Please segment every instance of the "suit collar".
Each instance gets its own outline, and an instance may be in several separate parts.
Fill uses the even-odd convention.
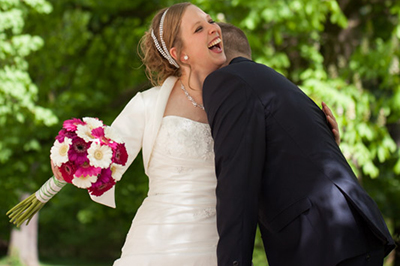
[[[233,64],[247,61],[251,61],[251,60],[244,57],[235,57],[237,58],[233,58],[230,62],[229,65]]]

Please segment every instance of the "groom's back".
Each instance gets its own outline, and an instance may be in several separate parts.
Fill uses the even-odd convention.
[[[255,63],[249,60],[239,59],[225,68],[219,70],[233,75],[244,84],[243,90],[248,90],[246,94],[257,98],[264,108],[264,124],[259,127],[265,129],[265,146],[259,145],[258,149],[265,149],[265,159],[263,177],[261,187],[259,219],[260,227],[264,235],[264,242],[269,260],[281,265],[297,265],[296,260],[303,261],[299,265],[335,265],[334,262],[366,251],[365,239],[361,228],[353,217],[349,201],[365,219],[375,233],[385,239],[390,237],[385,224],[376,205],[362,188],[336,143],[322,111],[315,103],[296,86],[287,79],[269,67]],[[304,213],[308,213],[306,223],[298,218]],[[284,252],[299,254],[295,256],[281,257]],[[252,140],[257,143],[259,139]]]
[[[235,74],[247,83],[249,89],[255,93],[264,107],[265,114],[267,149],[274,153],[290,148],[287,152],[292,152],[291,156],[298,157],[308,156],[312,159],[322,159],[323,154],[327,154],[331,157],[333,153],[345,163],[347,163],[334,139],[333,135],[322,110],[300,89],[285,77],[267,66],[247,60],[240,63],[230,65],[229,71]]]

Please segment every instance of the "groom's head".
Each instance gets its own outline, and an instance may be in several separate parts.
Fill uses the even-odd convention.
[[[231,24],[220,22],[217,23],[221,27],[224,50],[227,59],[226,62],[226,66],[234,58],[239,56],[251,59],[251,50],[250,45],[247,38],[245,34],[242,30],[235,26]]]

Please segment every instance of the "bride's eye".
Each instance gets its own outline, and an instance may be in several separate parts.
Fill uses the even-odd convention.
[[[211,19],[208,21],[210,24],[214,24],[215,22],[215,21]]]
[[[198,26],[200,27],[196,28],[195,33],[200,31],[204,28],[202,26]]]

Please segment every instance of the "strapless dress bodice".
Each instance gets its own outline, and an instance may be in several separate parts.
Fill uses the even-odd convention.
[[[149,192],[136,214],[122,250],[121,258],[114,262],[114,266],[130,266],[134,265],[143,266],[174,266],[178,265],[193,266],[217,266],[216,249],[218,238],[216,227],[216,199],[215,195],[216,181],[214,162],[213,142],[209,125],[178,116],[165,116],[163,120],[152,152],[149,167],[147,172],[149,179]]]

